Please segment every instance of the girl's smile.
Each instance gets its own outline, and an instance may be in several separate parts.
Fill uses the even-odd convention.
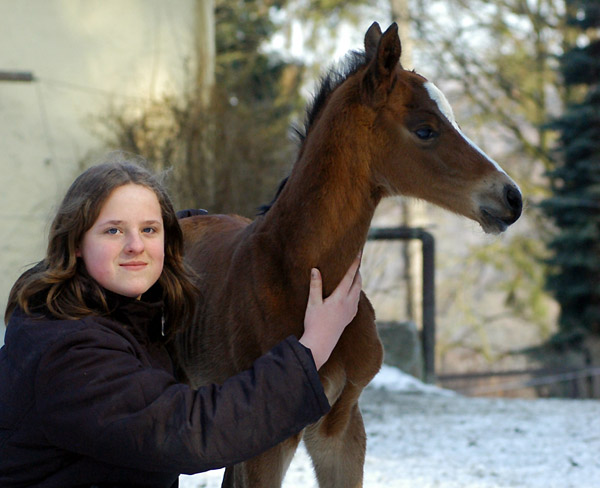
[[[139,262],[135,261],[137,262],[130,262],[119,264],[123,267],[130,270],[137,270],[142,269],[148,264],[144,262]]]

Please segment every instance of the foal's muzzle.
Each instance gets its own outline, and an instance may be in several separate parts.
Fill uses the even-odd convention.
[[[493,203],[489,201],[479,207],[481,216],[480,223],[485,232],[495,234],[503,232],[521,216],[523,203],[522,200],[522,195],[518,187],[511,183],[506,183],[502,189],[502,195],[500,200]]]

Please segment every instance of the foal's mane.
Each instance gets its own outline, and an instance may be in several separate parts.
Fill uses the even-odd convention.
[[[343,83],[351,76],[358,72],[367,63],[365,51],[350,51],[344,57],[340,63],[331,67],[321,79],[311,103],[307,104],[305,119],[303,127],[293,126],[293,131],[299,142],[299,149],[298,154],[302,154],[302,149],[308,135],[314,123],[323,111],[331,94]],[[285,177],[280,183],[274,198],[270,203],[259,207],[258,215],[265,215],[275,202],[286,184],[288,177]]]
[[[307,107],[304,128],[293,127],[296,133],[302,146],[312,126],[327,104],[329,96],[343,83],[351,76],[360,70],[366,63],[366,55],[364,51],[351,51],[345,55],[340,63],[331,67],[321,79],[312,101]]]

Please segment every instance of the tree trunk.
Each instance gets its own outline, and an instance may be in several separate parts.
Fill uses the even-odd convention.
[[[195,7],[195,22],[196,26],[195,37],[196,61],[196,91],[194,99],[196,106],[192,113],[196,120],[192,121],[192,125],[200,124],[195,132],[195,140],[191,142],[191,156],[188,160],[189,181],[201,182],[204,188],[207,201],[191,204],[211,208],[215,203],[216,197],[217,171],[215,157],[215,126],[211,108],[215,83],[215,75],[216,53],[214,0],[196,0]],[[193,199],[193,192],[189,195]]]
[[[199,101],[204,108],[209,108],[212,98],[212,94],[215,84],[215,69],[216,57],[214,0],[196,0],[195,8],[196,24],[195,40],[197,60],[196,71],[197,92]]]
[[[405,242],[403,251],[405,267],[406,298],[405,302],[406,306],[405,311],[407,318],[413,321],[421,328],[422,324],[422,284],[423,280],[422,271],[422,253],[420,241],[415,240]],[[413,41],[411,33],[411,21],[409,13],[409,0],[390,0],[393,21],[399,25],[399,33],[402,45],[401,63],[404,69],[413,69]],[[426,207],[423,202],[410,199],[403,199],[399,201],[402,208],[402,225],[409,227],[423,227],[427,222]]]

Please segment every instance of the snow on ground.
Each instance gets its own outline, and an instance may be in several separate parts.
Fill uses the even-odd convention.
[[[362,394],[361,405],[368,437],[364,484],[364,488],[600,488],[600,400],[518,399],[467,398],[442,389],[424,384],[392,367],[384,366],[379,374]],[[301,445],[286,476],[284,488],[317,488],[308,455]],[[219,488],[222,476],[222,470],[180,478],[180,487],[185,488]]]

